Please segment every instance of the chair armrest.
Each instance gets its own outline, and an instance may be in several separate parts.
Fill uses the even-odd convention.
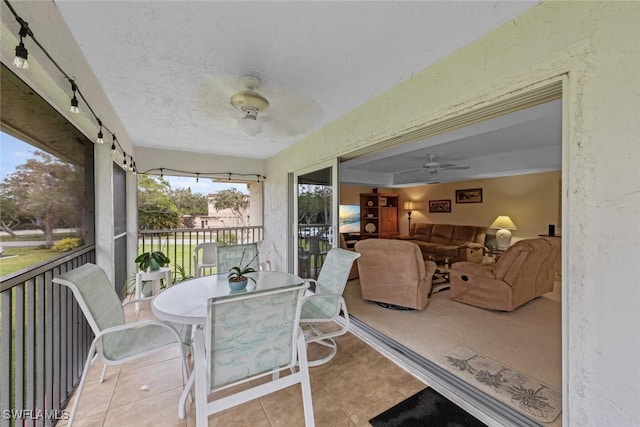
[[[302,278],[303,282],[307,284],[307,285],[306,289],[315,292],[316,287],[317,283],[317,280],[309,278]]]
[[[437,268],[437,264],[434,261],[428,260],[425,263],[426,273],[426,277],[429,278],[433,277]]]
[[[303,304],[307,301],[312,299],[323,298],[342,298],[342,295],[338,294],[310,294],[308,295],[303,297],[302,304]]]
[[[312,304],[316,309],[320,308],[320,311],[324,311],[320,317],[303,317],[304,314],[301,315],[301,321],[307,321],[311,322],[326,321],[336,317],[339,314],[341,305],[346,308],[346,304],[342,295],[338,294],[309,294],[311,295],[304,296],[301,305],[304,312],[304,305],[308,303]],[[329,307],[325,306],[318,300],[330,300]],[[314,305],[314,301],[318,301],[318,303]],[[335,302],[336,306],[332,306]]]
[[[494,266],[485,266],[470,262],[458,262],[451,265],[450,270],[451,273],[462,274],[466,274],[483,277],[491,279],[495,279],[495,270]]]
[[[180,338],[179,334],[176,328],[169,323],[158,320],[149,319],[135,322],[132,322],[110,327],[103,330],[98,333],[95,337],[96,339],[105,335],[112,333],[130,329],[136,329],[151,326],[160,326],[171,330],[177,334],[178,338]]]

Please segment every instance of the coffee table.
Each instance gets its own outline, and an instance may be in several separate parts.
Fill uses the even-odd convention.
[[[449,274],[450,258],[448,257],[437,257],[434,259],[430,259],[435,262],[436,262],[437,266],[435,273],[432,279],[432,287],[430,293],[431,294],[444,291],[450,289],[450,278]]]

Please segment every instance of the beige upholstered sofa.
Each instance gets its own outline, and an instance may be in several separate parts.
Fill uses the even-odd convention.
[[[448,257],[450,262],[465,261],[480,263],[482,262],[484,244],[487,228],[479,226],[421,223],[413,223],[410,229],[410,235],[401,235],[396,238],[410,241],[416,243],[420,248],[423,254],[424,259],[433,259],[439,262]]]
[[[357,261],[362,295],[363,299],[421,310],[425,308],[428,302],[432,284],[431,280],[437,265],[431,261],[424,261],[422,254],[418,246],[411,242],[389,239],[372,239],[359,240],[354,249],[362,255]]]
[[[553,290],[555,276],[560,264],[560,256],[561,238],[537,238],[518,241],[509,247],[494,265],[484,266],[466,262],[461,262],[453,264],[450,269],[450,275],[451,299],[457,301],[493,310],[511,311],[531,300]]]

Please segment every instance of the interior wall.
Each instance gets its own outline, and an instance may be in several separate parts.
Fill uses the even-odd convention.
[[[561,171],[537,174],[531,174],[461,182],[402,188],[396,191],[400,197],[400,206],[404,201],[411,200],[419,202],[417,210],[412,212],[412,222],[443,223],[447,224],[489,226],[500,215],[508,215],[519,230],[512,231],[513,241],[536,237],[540,234],[547,234],[549,224],[559,226],[560,192]],[[483,203],[455,203],[455,190],[477,188],[483,189]],[[451,200],[451,213],[430,213],[428,205],[429,200]],[[408,223],[405,212],[401,217],[400,228],[401,233],[408,233]],[[489,233],[494,235],[496,230],[490,229]],[[556,235],[561,231],[556,227]]]
[[[412,223],[420,222],[463,225],[489,226],[500,215],[509,215],[518,229],[512,232],[514,242],[521,239],[536,237],[547,233],[549,224],[556,226],[556,235],[562,235],[559,225],[560,209],[561,171],[552,172],[449,183],[425,185],[383,190],[399,195],[399,204],[401,208],[405,201],[417,201],[417,209],[411,213]],[[359,204],[359,194],[373,191],[371,186],[340,185],[340,204]],[[483,191],[483,203],[455,203],[455,191],[461,189],[474,189],[480,187]],[[451,213],[429,213],[429,200],[451,200]],[[399,215],[399,229],[401,234],[408,234],[409,229],[408,214],[400,208]],[[489,233],[494,235],[496,230],[490,229]]]

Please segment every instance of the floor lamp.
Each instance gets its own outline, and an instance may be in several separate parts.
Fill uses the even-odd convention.
[[[403,204],[403,208],[406,212],[407,210],[408,217],[409,233],[411,233],[411,214],[413,210],[416,210],[416,203],[413,201],[405,201]]]

